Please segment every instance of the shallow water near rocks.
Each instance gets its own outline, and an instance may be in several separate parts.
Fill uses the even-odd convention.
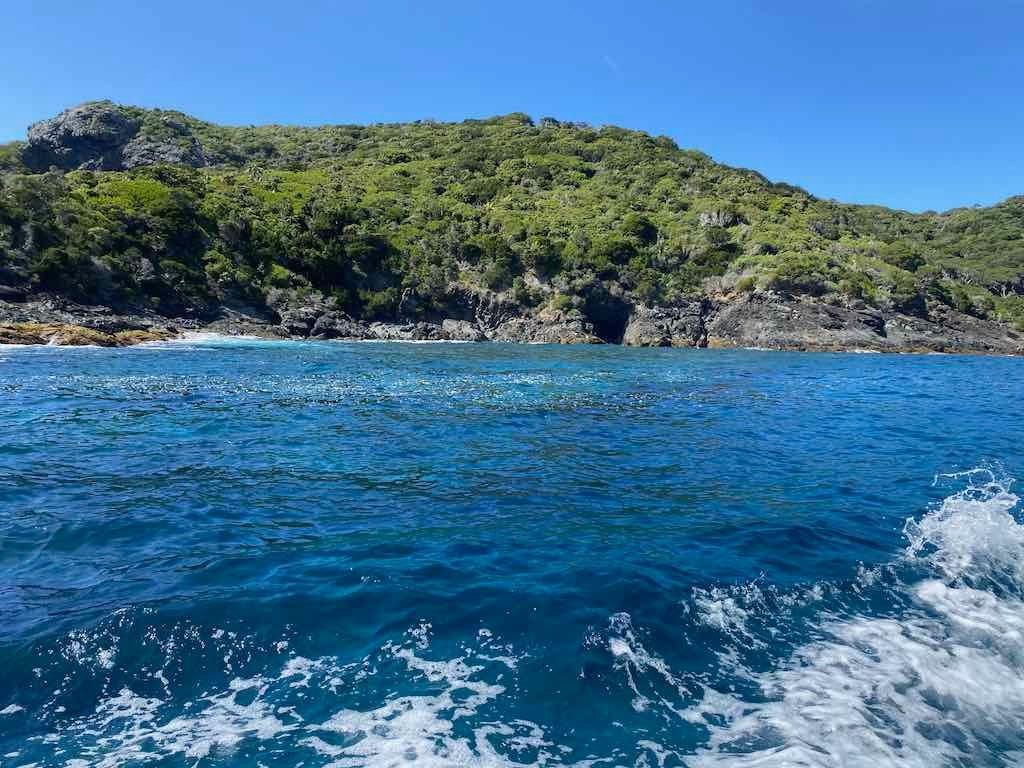
[[[209,338],[124,349],[18,348],[0,352],[0,766],[560,766],[1011,766],[1024,762],[1024,526],[1012,479],[1024,470],[1024,360],[989,357],[899,356],[481,345],[269,342]]]

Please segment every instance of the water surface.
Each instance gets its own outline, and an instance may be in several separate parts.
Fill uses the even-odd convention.
[[[992,357],[898,356],[492,345],[202,341],[120,349],[0,348],[0,766],[336,766],[452,765],[709,766],[1010,766],[1024,762],[1024,534],[1012,478],[1024,470],[1024,360]]]

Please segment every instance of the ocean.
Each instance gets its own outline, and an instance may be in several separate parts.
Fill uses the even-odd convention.
[[[1024,472],[1024,360],[1011,358],[456,344],[279,342],[213,337],[120,349],[0,348],[0,766],[333,766],[799,766],[956,768],[1024,765],[1024,521],[1013,481]]]

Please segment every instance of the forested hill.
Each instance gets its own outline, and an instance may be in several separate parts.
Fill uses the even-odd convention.
[[[274,292],[321,294],[355,318],[388,319],[444,314],[454,286],[492,294],[530,311],[584,307],[588,293],[597,283],[637,305],[670,307],[695,296],[734,296],[757,292],[812,297],[829,305],[876,308],[924,317],[941,306],[979,317],[1024,325],[1024,196],[990,207],[919,214],[821,200],[794,186],[771,182],[756,172],[728,167],[662,136],[515,114],[480,120],[308,128],[279,126],[227,127],[206,123],[180,113],[92,102],[30,127],[26,141],[0,146],[0,283],[9,292],[60,294],[78,302],[144,308],[166,314],[209,312],[228,301],[258,305]]]

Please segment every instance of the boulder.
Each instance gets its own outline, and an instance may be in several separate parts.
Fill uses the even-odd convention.
[[[592,324],[577,310],[561,311],[547,309],[534,316],[518,317],[506,321],[488,333],[489,338],[496,341],[529,343],[564,344],[599,344],[604,342],[594,333]]]
[[[470,321],[449,319],[444,319],[441,324],[442,334],[447,340],[456,341],[476,342],[485,341],[487,337],[479,327]]]
[[[110,102],[86,103],[66,110],[56,117],[36,123],[29,128],[27,145],[23,153],[23,163],[33,171],[44,171],[53,166],[66,170],[78,169],[97,170],[120,170],[122,166],[122,149],[139,130],[139,124]]]
[[[209,164],[201,145],[188,126],[168,115],[152,114],[145,125],[129,111],[110,102],[87,102],[66,110],[56,117],[36,123],[29,128],[26,145],[21,158],[30,170],[43,172],[52,166],[64,170],[120,171],[140,166],[167,163],[201,167]]]
[[[362,339],[368,337],[368,330],[366,325],[339,311],[327,311],[319,316],[313,324],[309,332],[310,338],[323,339]]]
[[[667,347],[697,347],[706,345],[707,337],[703,320],[706,309],[704,300],[673,307],[652,307],[641,305],[635,307],[623,334],[622,343],[628,346]]]
[[[441,326],[433,323],[420,322],[400,324],[376,322],[371,324],[368,329],[367,338],[379,340],[402,341],[444,340],[444,335]]]

